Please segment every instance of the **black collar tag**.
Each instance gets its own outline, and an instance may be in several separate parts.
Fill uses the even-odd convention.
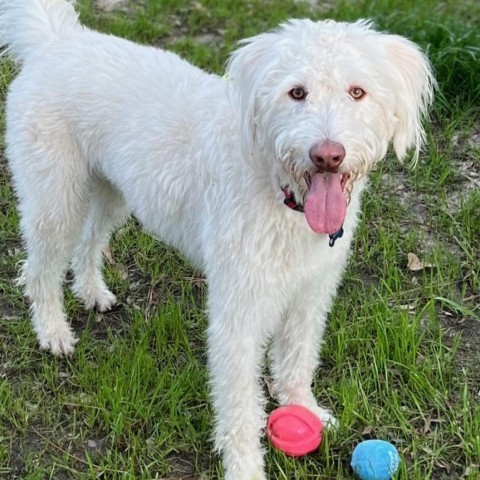
[[[343,226],[335,233],[329,235],[329,245],[330,247],[334,247],[334,245],[337,239],[342,237],[344,233]]]

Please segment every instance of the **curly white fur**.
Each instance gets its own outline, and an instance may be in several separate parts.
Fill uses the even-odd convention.
[[[310,391],[326,319],[347,261],[368,171],[385,156],[390,142],[401,160],[412,147],[416,158],[425,136],[420,122],[432,97],[433,79],[428,61],[417,46],[402,37],[375,32],[369,22],[343,23],[328,21],[291,20],[274,31],[244,41],[228,62],[226,80],[200,70],[173,54],[91,31],[79,24],[72,4],[63,0],[0,0],[0,39],[22,69],[11,85],[7,101],[7,153],[19,202],[21,228],[28,254],[24,270],[25,291],[31,300],[32,321],[42,347],[56,354],[72,354],[76,341],[62,306],[62,281],[69,264],[75,275],[74,293],[90,308],[109,309],[116,300],[101,277],[102,251],[113,229],[132,212],[148,231],[179,249],[207,274],[209,284],[208,307],[209,311],[208,346],[213,401],[216,414],[216,445],[223,453],[227,480],[265,480],[260,434],[265,423],[264,400],[260,380],[264,349],[271,339],[271,361],[277,399],[282,404],[299,403],[315,411],[325,423],[335,423],[334,417],[318,405]],[[350,176],[349,203],[343,226],[346,234],[330,249],[327,235],[311,231],[303,214],[283,205],[285,185],[301,200],[309,188],[304,178],[315,170],[308,154],[313,145],[328,141],[343,145],[346,155],[338,171]],[[300,86],[308,96],[296,102],[289,93]],[[367,92],[359,102],[349,94],[353,86]]]

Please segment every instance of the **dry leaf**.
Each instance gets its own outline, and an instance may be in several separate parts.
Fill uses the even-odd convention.
[[[103,253],[106,259],[110,265],[115,265],[115,261],[114,259],[109,245],[108,245],[103,249]]]
[[[89,439],[87,442],[87,444],[88,448],[93,449],[97,449],[98,445],[98,443],[94,440]]]
[[[371,436],[371,435],[373,431],[373,427],[368,425],[368,426],[365,427],[362,432],[362,436]]]
[[[471,302],[475,300],[480,299],[480,294],[473,294],[475,295],[471,295],[465,298],[464,297],[464,302]]]
[[[445,469],[449,474],[451,470],[451,467],[446,461],[442,460],[437,460],[436,463],[437,466],[443,469]]]
[[[121,280],[127,280],[128,278],[128,272],[126,268],[120,263],[115,263],[114,266]]]
[[[275,397],[275,392],[273,379],[269,376],[264,376],[264,381],[267,387],[268,392],[271,398]]]
[[[425,419],[425,422],[421,430],[424,435],[430,432],[431,428],[432,419],[431,415],[427,415],[429,416]]]
[[[434,265],[420,261],[419,257],[413,253],[409,253],[407,254],[408,258],[408,261],[407,266],[410,271],[418,271],[422,270],[426,268],[430,268]]]
[[[471,464],[471,465],[467,467],[464,473],[462,478],[470,478],[470,477],[472,474],[477,472],[479,468],[479,465],[475,464]]]
[[[122,227],[124,228],[120,228],[115,234],[115,238],[117,239],[121,239],[122,238],[129,233],[129,228],[127,227]]]
[[[104,248],[103,253],[104,255],[109,264],[112,265],[113,269],[116,270],[121,280],[125,280],[128,279],[128,272],[124,265],[120,264],[122,263],[117,263],[114,258],[109,245],[108,245]]]

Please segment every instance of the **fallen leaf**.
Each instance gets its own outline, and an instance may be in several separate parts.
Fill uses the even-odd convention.
[[[121,280],[127,280],[128,278],[128,272],[126,268],[120,263],[115,263],[114,266]]]
[[[121,263],[117,263],[114,258],[109,245],[108,245],[104,248],[103,253],[104,255],[109,264],[112,265],[114,270],[116,270],[121,280],[125,280],[128,279],[128,272],[126,268]]]
[[[267,387],[268,392],[271,398],[275,397],[275,392],[273,379],[269,376],[264,376],[264,381]]]
[[[96,441],[91,439],[87,441],[87,444],[88,448],[92,449],[96,449],[98,445]]]
[[[108,245],[103,249],[103,253],[105,257],[109,264],[114,265],[115,265],[115,261],[114,259],[109,245]]]
[[[407,256],[408,257],[408,261],[407,266],[410,271],[418,271],[422,270],[426,268],[432,268],[433,265],[429,263],[426,263],[422,261],[418,258],[418,256],[413,253],[408,253]]]
[[[427,415],[429,416],[425,419],[425,422],[423,427],[421,430],[424,435],[430,432],[431,428],[432,419],[431,415]]]
[[[462,478],[470,478],[473,473],[477,473],[479,469],[479,465],[475,464],[471,464],[471,465],[467,467],[464,473]]]
[[[368,425],[368,426],[365,427],[362,432],[362,436],[371,436],[371,435],[373,431],[373,427]]]
[[[122,227],[124,228],[120,228],[115,234],[115,239],[120,239],[122,238],[129,233],[129,228],[127,227]]]
[[[464,297],[464,302],[470,302],[480,298],[480,294],[474,294],[476,295],[471,295],[465,298]]]
[[[451,470],[451,467],[446,461],[442,460],[437,460],[436,462],[437,466],[441,468],[446,470],[449,474]]]
[[[410,313],[415,313],[416,306],[413,304],[404,304],[399,306],[401,310],[405,310],[409,312]]]

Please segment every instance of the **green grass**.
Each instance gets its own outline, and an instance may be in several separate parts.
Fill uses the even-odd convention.
[[[327,2],[317,9],[292,1],[149,0],[114,14],[98,14],[89,0],[80,0],[82,21],[93,27],[144,43],[170,48],[202,67],[221,74],[226,57],[240,38],[261,32],[292,16],[346,20],[371,17],[381,29],[408,36],[427,50],[440,84],[428,129],[429,146],[413,172],[389,157],[372,176],[370,189],[364,197],[363,213],[350,264],[330,318],[322,364],[315,379],[314,389],[325,405],[331,406],[341,421],[340,431],[326,435],[319,451],[302,459],[291,460],[267,446],[268,470],[272,479],[352,479],[349,462],[352,449],[361,439],[375,437],[395,442],[404,460],[397,479],[480,479],[480,298],[480,108],[480,35],[478,29],[480,5],[472,0],[449,2],[388,0]],[[60,360],[39,351],[28,319],[28,307],[14,283],[18,262],[23,258],[13,195],[4,158],[0,162],[0,412],[0,479],[216,479],[222,471],[218,457],[212,454],[211,434],[212,414],[209,402],[205,358],[205,282],[181,257],[140,231],[133,220],[115,235],[111,247],[116,264],[107,266],[107,278],[122,304],[107,314],[85,313],[66,288],[67,312],[81,338],[73,358]],[[0,68],[0,93],[3,98],[14,73],[11,64],[3,59]],[[432,266],[415,273],[407,269],[407,254],[411,252]]]

